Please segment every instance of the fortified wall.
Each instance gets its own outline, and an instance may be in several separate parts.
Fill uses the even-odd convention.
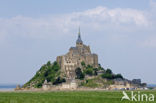
[[[75,74],[75,69],[79,67],[81,68],[82,67],[81,62],[85,62],[86,65],[90,65],[96,68],[98,67],[98,55],[93,53],[91,53],[90,47],[85,45],[84,43],[83,45],[83,42],[81,38],[80,32],[80,28],[78,34],[78,39],[76,41],[76,47],[72,47],[70,48],[68,53],[64,55],[60,56],[58,56],[56,61],[58,62],[61,67],[61,72],[64,73],[65,77],[66,75],[66,79],[74,79],[76,75]]]

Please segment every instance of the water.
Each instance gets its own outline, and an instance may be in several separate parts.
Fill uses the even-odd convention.
[[[147,87],[156,87],[156,84],[148,84]]]
[[[13,91],[16,87],[16,85],[0,85],[0,91]]]

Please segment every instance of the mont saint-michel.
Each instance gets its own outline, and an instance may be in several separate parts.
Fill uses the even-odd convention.
[[[141,83],[141,79],[137,79],[129,80],[125,78],[120,74],[116,74],[112,72],[112,70],[108,68],[106,69],[102,67],[98,61],[98,55],[94,53],[91,52],[90,46],[84,44],[83,40],[81,39],[81,35],[80,28],[78,32],[78,37],[76,41],[76,46],[72,47],[70,47],[68,53],[65,54],[60,56],[57,56],[56,61],[52,62],[52,63],[49,61],[45,64],[36,72],[35,76],[26,83],[21,87],[17,86],[16,90],[33,90],[37,89],[42,90],[69,90],[78,89],[76,90],[83,89],[83,90],[90,89],[104,89],[108,90],[119,89],[133,89],[142,88],[146,87],[146,83]]]
[[[80,31],[79,29],[78,38],[76,41],[76,47],[72,47],[70,48],[68,53],[62,56],[58,56],[57,58],[57,62],[60,66],[61,68],[61,72],[65,74],[67,79],[72,79],[76,78],[76,74],[75,72],[76,68],[82,68],[83,71],[84,69],[81,64],[82,64],[83,61],[85,65],[89,65],[93,67],[94,68],[98,68],[98,55],[93,53],[91,53],[90,47],[85,45],[81,39]]]

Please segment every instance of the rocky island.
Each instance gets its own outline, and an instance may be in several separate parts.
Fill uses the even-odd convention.
[[[142,88],[146,87],[146,83],[141,83],[140,79],[129,80],[124,78],[121,74],[114,74],[111,69],[105,69],[99,64],[98,59],[98,55],[91,52],[90,46],[85,45],[82,40],[81,37],[80,30],[79,28],[78,37],[76,41],[76,46],[69,49],[69,52],[64,55],[60,56],[59,55],[53,63],[49,61],[45,64],[36,72],[35,76],[26,83],[21,87],[17,86],[19,87],[15,90],[32,90],[36,89],[45,90],[64,90],[71,89],[71,90],[75,89],[79,90],[84,89],[105,89],[109,90],[118,89],[131,89]]]

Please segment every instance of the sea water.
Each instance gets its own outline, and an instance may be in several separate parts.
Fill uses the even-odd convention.
[[[0,84],[0,91],[13,91],[16,87],[16,85],[4,85]]]

